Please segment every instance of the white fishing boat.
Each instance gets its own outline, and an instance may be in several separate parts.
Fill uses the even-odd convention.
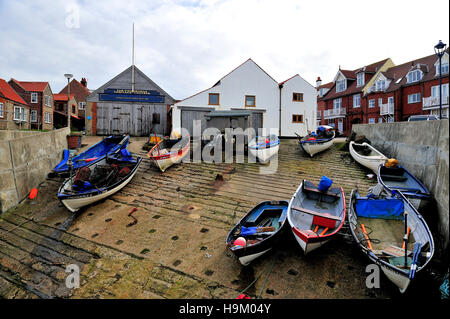
[[[130,182],[136,173],[141,162],[142,158],[124,160],[114,157],[104,157],[104,158],[85,167],[79,169],[76,174],[66,179],[59,189],[57,197],[68,210],[72,212],[76,212],[81,208],[89,205],[106,198],[118,192]],[[80,179],[78,173],[82,169],[86,178]]]
[[[280,140],[276,134],[271,134],[268,137],[264,136],[258,136],[254,138],[249,142],[248,147],[249,152],[256,158],[258,158],[259,161],[264,163],[270,160],[270,158],[278,153],[279,149]]]
[[[372,170],[376,174],[378,174],[378,169],[380,165],[385,163],[388,159],[386,156],[369,144],[365,142],[361,144],[356,143],[353,141],[351,141],[349,147],[350,153],[354,160],[363,166],[368,168]]]
[[[299,138],[299,143],[301,148],[312,157],[316,154],[324,151],[331,147],[334,143],[335,133],[334,129],[330,126],[322,125],[317,128],[317,133],[313,133],[309,134],[305,137]]]
[[[166,138],[157,143],[149,152],[147,155],[162,172],[174,164],[180,163],[185,156],[189,153],[190,147],[190,136],[188,135],[181,138],[176,139],[172,139]]]

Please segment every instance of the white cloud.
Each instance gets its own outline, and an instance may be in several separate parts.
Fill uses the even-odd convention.
[[[363,2],[354,0],[332,1],[207,0],[191,1],[185,0],[159,1],[89,1],[73,0],[64,2],[44,1],[0,1],[0,77],[8,79],[12,77],[23,80],[35,80],[50,81],[54,91],[59,91],[65,84],[63,74],[69,72],[74,74],[76,78],[87,77],[90,89],[98,88],[131,64],[131,28],[134,20],[136,35],[136,65],[175,98],[181,99],[214,84],[217,80],[250,57],[278,81],[282,81],[297,73],[314,85],[317,75],[327,82],[332,80],[340,64],[345,69],[353,69],[390,57],[398,64],[433,53],[433,47],[440,38],[448,44],[449,25],[448,0],[431,0],[424,2],[420,0]],[[78,4],[80,11],[80,28],[67,28],[65,24],[68,4]]]

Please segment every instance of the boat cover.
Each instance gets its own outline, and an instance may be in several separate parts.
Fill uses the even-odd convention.
[[[404,214],[404,204],[402,200],[397,198],[381,199],[376,199],[364,197],[358,197],[356,203],[356,212],[359,217],[375,218],[388,219],[402,219]]]

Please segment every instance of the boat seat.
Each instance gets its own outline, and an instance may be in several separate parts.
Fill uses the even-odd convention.
[[[327,213],[322,213],[310,210],[302,207],[294,206],[291,209],[311,215],[313,215],[313,219],[312,224],[315,225],[332,229],[336,228],[336,227],[341,220],[341,218]]]
[[[304,190],[314,192],[321,194],[323,194],[331,196],[338,198],[340,198],[340,195],[330,192],[324,192],[320,191],[317,189],[304,186]]]
[[[388,181],[395,181],[402,182],[407,180],[408,178],[404,176],[389,175],[381,174],[382,179]]]

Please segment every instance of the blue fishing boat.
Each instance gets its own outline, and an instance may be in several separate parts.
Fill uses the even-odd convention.
[[[377,264],[388,278],[392,282],[399,288],[401,293],[405,292],[417,273],[424,269],[433,257],[435,247],[432,235],[424,219],[402,193],[397,191],[392,194],[380,185],[381,192],[372,191],[365,197],[359,195],[358,190],[353,190],[351,195],[348,216],[349,226],[353,237],[362,251],[369,259],[371,263]]]
[[[92,163],[92,162],[96,162],[104,158],[107,154],[110,155],[115,153],[122,149],[126,149],[129,143],[129,135],[124,134],[122,135],[115,135],[109,136],[105,138],[101,141],[95,144],[89,148],[85,151],[72,158],[72,169],[76,170],[79,168],[84,167]],[[69,174],[69,168],[68,164],[69,158],[69,150],[64,150],[63,155],[63,160],[54,168],[50,174],[63,175]]]
[[[229,250],[234,254],[241,264],[245,266],[255,259],[269,251],[279,239],[286,221],[289,202],[285,201],[263,201],[248,212],[233,228],[229,233],[226,240],[226,244]]]
[[[377,178],[378,178],[378,183],[380,184],[390,191],[395,190],[402,192],[415,207],[417,210],[427,201],[431,198],[431,194],[427,188],[411,173],[404,167],[400,165],[393,167],[387,167],[383,164],[379,166]]]

